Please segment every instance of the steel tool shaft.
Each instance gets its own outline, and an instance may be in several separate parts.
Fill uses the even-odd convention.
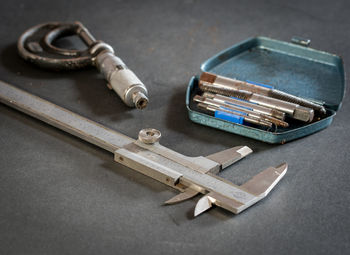
[[[159,131],[152,129],[140,130],[139,139],[135,140],[47,101],[0,81],[0,102],[41,120],[113,153],[116,161],[137,171],[174,188],[182,192],[165,203],[170,204],[180,202],[190,198],[200,193],[205,194],[198,202],[194,210],[195,217],[214,205],[221,207],[234,213],[238,213],[249,207],[265,197],[287,172],[287,164],[282,164],[276,167],[270,167],[263,171],[241,186],[236,185],[215,175],[219,171],[250,154],[252,150],[246,146],[239,146],[204,157],[188,157],[171,150],[159,144],[158,140],[161,136]]]
[[[242,107],[240,107],[237,105],[228,104],[217,101],[210,98],[206,98],[205,95],[203,96],[196,95],[193,99],[194,101],[206,104],[217,107],[219,109],[228,109],[232,110],[236,113],[237,112],[241,112],[245,113],[250,117],[256,118],[263,121],[268,123],[272,123],[278,126],[284,127],[288,127],[289,125],[288,123],[279,119],[266,115],[258,113],[246,108]]]
[[[322,113],[322,114],[326,113],[326,109],[322,106],[305,99],[286,93],[282,91],[267,87],[263,86],[256,85],[249,82],[241,81],[236,79],[232,79],[218,75],[206,72],[203,72],[200,78],[200,83],[206,83],[218,85],[228,89],[240,90],[244,90],[249,91],[253,93],[262,95],[293,103],[296,104],[313,109]]]
[[[248,108],[248,109],[252,109],[255,112],[270,116],[271,116],[278,119],[283,120],[285,119],[285,113],[277,110],[266,107],[246,101],[240,99],[236,99],[234,98],[221,95],[207,92],[204,92],[202,96],[206,98],[209,98],[222,103],[226,103],[235,105]]]

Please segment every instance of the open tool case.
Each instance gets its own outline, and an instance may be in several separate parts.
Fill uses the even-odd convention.
[[[284,143],[316,132],[329,126],[341,105],[345,88],[345,77],[342,59],[338,56],[310,48],[301,41],[294,39],[293,44],[264,37],[256,37],[244,41],[223,51],[204,62],[201,67],[201,71],[228,77],[271,85],[276,89],[304,98],[323,103],[327,110],[326,116],[321,119],[311,123],[291,122],[289,128],[281,128],[271,131],[255,126],[242,125],[219,119],[198,108],[192,98],[200,92],[198,86],[198,77],[192,77],[189,83],[186,95],[186,104],[190,119],[194,122],[270,143]]]

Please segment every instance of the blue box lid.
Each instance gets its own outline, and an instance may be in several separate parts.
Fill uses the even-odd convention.
[[[308,99],[325,103],[326,108],[334,110],[338,110],[344,97],[345,85],[345,76],[342,58],[336,55],[310,48],[306,46],[276,40],[264,37],[254,37],[246,40],[222,51],[206,61],[202,64],[201,69],[203,71],[241,80],[250,81],[270,85],[279,90]]]

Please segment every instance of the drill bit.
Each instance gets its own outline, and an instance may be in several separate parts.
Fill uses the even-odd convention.
[[[240,99],[236,99],[231,97],[227,97],[222,95],[210,93],[208,92],[204,92],[202,96],[206,98],[209,98],[219,102],[237,105],[243,107],[248,107],[246,108],[251,109],[255,112],[274,117],[275,118],[283,120],[285,119],[285,113],[274,109],[269,108],[246,101]]]
[[[277,99],[307,107],[324,114],[327,112],[323,106],[310,101],[284,92],[279,90],[273,89],[272,87],[256,85],[248,82],[242,81],[221,76],[205,72],[203,72],[200,78],[200,84],[213,84],[218,85],[225,88],[235,90],[245,90],[253,93],[258,94]]]
[[[193,99],[196,102],[203,103],[212,106],[224,109],[228,109],[232,111],[234,111],[234,113],[239,112],[241,112],[247,114],[248,116],[263,120],[263,121],[270,122],[276,125],[276,126],[287,127],[290,125],[286,122],[270,116],[258,113],[248,109],[233,105],[222,103],[209,98],[207,98],[196,95]]]
[[[228,115],[232,116],[236,117],[237,116],[243,119],[245,122],[250,123],[257,125],[259,125],[265,127],[272,128],[272,123],[250,116],[224,109],[224,108],[213,105],[209,105],[205,103],[199,103],[198,102],[197,107],[208,111],[215,112],[217,115],[219,112],[220,119],[222,113],[225,113],[225,115],[230,114]]]

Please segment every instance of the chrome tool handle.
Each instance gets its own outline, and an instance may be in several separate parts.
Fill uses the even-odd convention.
[[[101,41],[97,41],[83,25],[79,22],[69,23],[53,22],[38,25],[31,28],[22,34],[18,41],[18,50],[20,55],[25,59],[43,68],[47,68],[57,70],[73,70],[95,65],[104,76],[108,83],[108,86],[113,89],[128,106],[142,109],[146,107],[148,102],[148,93],[146,87],[130,69],[129,70],[122,60],[114,55],[114,51],[111,46]],[[87,48],[83,50],[69,49],[65,49],[54,46],[53,43],[60,38],[73,35],[77,35],[83,41]]]
[[[147,96],[148,92],[145,86],[139,79],[124,63],[120,58],[115,56],[112,52],[108,51],[104,51],[97,55],[95,63],[100,72],[104,75],[105,78],[108,82],[108,87],[114,90],[124,102],[124,103],[130,107],[135,107],[139,109],[142,109],[146,107],[148,103],[148,99]]]

